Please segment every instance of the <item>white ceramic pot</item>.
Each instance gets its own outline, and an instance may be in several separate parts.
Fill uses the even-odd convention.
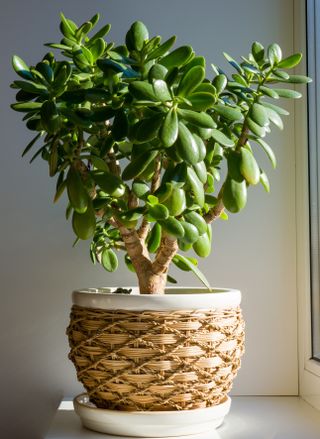
[[[206,406],[207,404],[186,410],[151,409],[146,411],[136,410],[126,407],[122,409],[98,408],[90,402],[86,394],[79,395],[74,401],[75,411],[80,417],[84,426],[95,431],[125,436],[140,437],[174,437],[202,433],[217,428],[223,421],[230,408],[231,400],[225,393],[219,404]],[[226,312],[227,316],[225,320],[226,324],[233,319],[232,312],[238,312],[241,299],[240,291],[232,289],[215,289],[210,292],[205,288],[174,288],[166,288],[165,295],[159,295],[139,294],[137,287],[132,289],[131,294],[113,294],[114,288],[86,289],[77,290],[73,292],[73,301],[74,307],[81,310],[88,309],[90,316],[84,326],[90,326],[95,320],[90,310],[95,311],[106,310],[107,314],[120,310],[139,315],[143,312],[177,313],[184,312],[194,312],[201,317],[202,312]],[[212,362],[212,367],[205,366],[207,371],[220,374],[216,382],[224,379],[229,374],[234,376],[238,368],[242,350],[243,328],[238,315],[238,321],[234,336],[227,340],[221,339],[220,350],[225,350],[227,355],[231,351],[236,354],[237,363],[226,367],[220,365],[218,357],[211,353],[199,353],[199,357],[194,359],[199,362],[207,360]],[[84,359],[78,360],[84,346],[83,336],[79,336],[79,328],[71,325],[68,329],[69,341],[73,332],[78,338],[79,349],[73,339],[71,344],[73,348],[71,358],[75,364],[79,377],[82,373],[81,366],[87,371],[88,367]],[[198,329],[207,337],[211,337],[214,345],[216,334],[209,331],[207,327]],[[90,335],[88,348],[90,352],[96,348],[91,343],[94,336]],[[112,331],[105,335],[104,341],[112,339]],[[127,372],[130,376],[128,383],[132,383],[132,377],[137,377]],[[107,358],[112,362],[115,356],[111,355]],[[92,376],[96,377],[97,370],[93,370]],[[127,385],[122,380],[120,386]],[[79,321],[79,317],[75,316],[74,320]],[[112,386],[119,385],[117,380]],[[193,347],[193,338],[189,345]],[[87,388],[85,378],[83,382]],[[197,386],[191,382],[190,386]],[[147,379],[145,374],[142,379]],[[97,333],[101,334],[100,328]],[[96,357],[93,362],[97,363]]]

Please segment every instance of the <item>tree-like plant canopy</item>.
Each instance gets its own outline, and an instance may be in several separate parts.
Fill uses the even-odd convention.
[[[248,186],[260,184],[269,192],[268,178],[255,159],[254,150],[257,146],[263,149],[275,168],[276,156],[264,139],[272,124],[283,129],[282,116],[289,113],[274,103],[281,98],[299,98],[302,94],[282,85],[309,82],[307,76],[287,74],[286,69],[294,68],[301,60],[300,52],[282,59],[281,47],[272,43],[266,50],[259,42],[253,42],[250,54],[239,62],[224,53],[235,72],[230,77],[213,64],[213,79],[206,78],[206,58],[195,54],[191,46],[181,46],[172,50],[176,37],[172,37],[162,43],[161,36],[150,37],[146,26],[140,21],[134,22],[126,35],[125,44],[118,46],[104,39],[111,27],[108,23],[95,33],[91,34],[99,19],[99,13],[80,26],[61,15],[60,29],[63,35],[61,42],[45,44],[59,51],[63,58],[58,59],[49,51],[36,66],[28,67],[19,56],[13,56],[13,68],[22,79],[13,82],[12,87],[18,90],[12,109],[25,113],[26,126],[37,133],[24,150],[23,156],[38,144],[38,148],[30,162],[40,155],[49,164],[49,176],[58,176],[54,202],[66,191],[69,201],[66,212],[67,218],[72,217],[72,226],[77,239],[91,239],[90,252],[92,261],[101,263],[106,270],[113,271],[118,267],[117,250],[124,250],[126,266],[137,274],[141,293],[163,293],[167,280],[175,282],[167,273],[172,261],[179,269],[192,271],[207,285],[207,281],[197,267],[197,259],[178,254],[192,248],[199,257],[207,257],[211,250],[211,223],[217,218],[227,219],[227,212],[236,213],[246,206]],[[223,161],[227,163],[227,172],[219,173]]]

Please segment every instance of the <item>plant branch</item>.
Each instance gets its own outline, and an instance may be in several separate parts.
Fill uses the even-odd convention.
[[[158,155],[156,159],[155,168],[154,174],[152,179],[150,193],[152,194],[157,190],[160,185],[161,173],[161,157]],[[138,231],[139,237],[144,240],[145,240],[148,234],[150,228],[150,224],[144,216],[141,225]]]
[[[163,234],[159,248],[155,259],[152,265],[152,270],[154,274],[166,274],[168,271],[171,262],[178,250],[178,244],[176,239],[168,235]]]

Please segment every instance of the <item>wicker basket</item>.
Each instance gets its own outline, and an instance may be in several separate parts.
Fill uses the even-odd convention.
[[[78,380],[83,384],[92,402],[99,408],[123,410],[145,410],[149,411],[194,409],[216,405],[225,400],[240,365],[240,359],[244,350],[244,323],[239,306],[218,309],[174,310],[169,311],[112,309],[89,308],[84,306],[74,305],[71,312],[71,319],[67,332],[71,349],[69,356],[76,368]]]

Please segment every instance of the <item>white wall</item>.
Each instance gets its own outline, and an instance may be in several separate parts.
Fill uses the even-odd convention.
[[[132,21],[140,18],[147,24],[152,34],[178,35],[178,44],[191,43],[196,51],[217,64],[225,65],[222,50],[234,55],[247,54],[254,39],[266,44],[277,41],[288,55],[293,49],[293,0],[203,0],[139,1],[123,0],[104,2],[97,0],[86,2],[57,0],[53,2],[10,0],[2,10],[0,31],[2,44],[1,85],[2,108],[1,127],[1,212],[0,219],[1,241],[1,312],[0,327],[1,359],[1,438],[41,438],[61,397],[74,395],[82,389],[75,379],[73,368],[67,359],[67,345],[65,333],[70,305],[70,292],[76,287],[132,284],[136,280],[122,267],[113,276],[90,264],[86,242],[73,249],[71,227],[64,219],[64,202],[52,205],[54,181],[49,179],[45,163],[40,161],[31,166],[19,156],[32,134],[25,129],[18,114],[9,110],[9,103],[14,101],[14,93],[7,86],[15,77],[10,66],[10,56],[16,52],[29,63],[36,63],[46,51],[41,43],[58,40],[58,14],[60,10],[80,23],[99,11],[106,21],[113,23],[111,38],[120,43]],[[271,178],[272,193],[268,195],[259,187],[250,189],[248,205],[244,212],[214,226],[214,250],[211,257],[200,264],[212,285],[236,287],[243,291],[243,307],[247,323],[247,352],[233,392],[239,394],[297,394],[296,288],[295,214],[294,116],[286,120],[285,133],[276,132],[269,137],[278,155],[278,167],[275,172],[262,154],[261,163]],[[193,277],[184,273],[176,275],[183,284],[193,285],[197,283]],[[292,113],[293,104],[286,106]]]

